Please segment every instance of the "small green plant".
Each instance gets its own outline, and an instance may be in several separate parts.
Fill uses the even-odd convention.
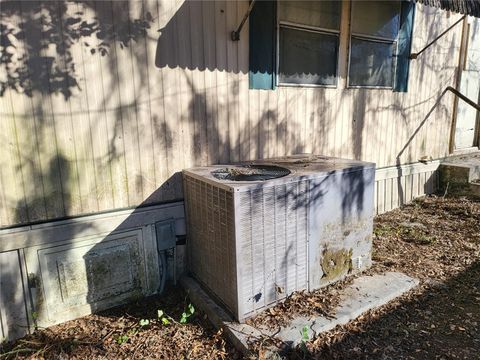
[[[134,336],[139,333],[139,329],[138,327],[134,327],[132,328],[127,331],[127,335],[130,337]]]
[[[181,318],[179,322],[182,324],[183,324],[187,323],[188,319],[193,315],[195,311],[194,306],[190,303],[182,314]]]
[[[302,342],[305,342],[310,340],[309,333],[309,329],[307,325],[306,325],[301,329]]]
[[[195,310],[194,306],[190,303],[182,314],[180,319],[178,322],[164,312],[163,310],[159,309],[157,311],[157,317],[161,322],[164,325],[168,325],[172,323],[173,322],[179,324],[185,324],[187,323],[189,318],[194,314]]]
[[[300,348],[304,356],[303,355],[304,359],[307,355],[308,353],[307,345],[306,347],[306,342],[310,340],[309,333],[309,329],[307,325],[305,325],[300,332],[301,336],[301,339]]]
[[[163,325],[168,325],[170,324],[170,320],[169,320],[167,315],[165,314],[163,310],[157,310],[157,316],[160,321],[161,319],[161,321]]]
[[[31,312],[31,316],[33,323],[35,331],[36,330],[38,330],[38,326],[37,321],[39,316],[38,312],[34,311]]]
[[[129,340],[129,336],[124,334],[122,335],[118,335],[118,336],[114,338],[117,343],[117,344],[121,345],[125,343]]]
[[[150,323],[151,322],[147,319],[142,319],[139,321],[139,325],[142,327],[148,326]]]

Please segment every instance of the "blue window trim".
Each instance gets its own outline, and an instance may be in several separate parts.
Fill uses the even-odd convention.
[[[400,28],[398,37],[397,56],[397,62],[394,87],[393,91],[398,92],[407,92],[408,88],[409,71],[412,40],[415,9],[415,3],[408,1],[402,1],[401,5]]]
[[[249,21],[249,45],[250,49],[249,54],[249,89],[258,89],[273,90],[276,86],[276,42],[276,1],[256,1],[250,14]]]

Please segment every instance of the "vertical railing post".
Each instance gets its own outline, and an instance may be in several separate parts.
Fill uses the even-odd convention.
[[[455,89],[460,89],[463,67],[465,60],[468,43],[468,21],[466,16],[464,16],[463,19],[462,33],[461,38],[460,49],[460,53],[455,83]],[[449,154],[453,154],[455,147],[455,136],[457,120],[458,108],[458,96],[454,96],[453,105],[451,127],[450,131],[449,146]]]

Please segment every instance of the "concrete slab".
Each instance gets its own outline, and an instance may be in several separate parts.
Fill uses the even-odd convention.
[[[480,151],[475,151],[477,152],[473,152],[465,154],[455,155],[449,156],[443,159],[442,164],[453,165],[453,166],[457,165],[471,167],[476,167],[480,166]]]
[[[480,188],[478,185],[480,178],[480,157],[479,153],[475,153],[471,154],[459,156],[454,156],[446,158],[439,167],[439,190],[442,192],[448,192],[449,194],[466,195],[480,195]]]
[[[317,317],[298,317],[294,319],[286,326],[274,331],[255,328],[246,324],[242,324],[232,321],[232,317],[211,299],[199,285],[196,281],[188,277],[182,278],[181,283],[189,294],[191,301],[199,308],[206,313],[211,322],[218,328],[223,328],[231,341],[241,352],[248,352],[249,343],[253,340],[262,336],[276,337],[288,346],[297,346],[302,340],[302,330],[307,326],[309,338],[312,338],[321,333],[332,329],[338,325],[343,325],[372,309],[380,307],[418,285],[418,280],[397,272],[387,272],[387,273],[370,276],[362,276],[354,280],[352,284],[346,288],[341,296],[341,300],[335,312],[335,318]]]
[[[475,153],[460,155],[456,155],[445,158],[439,168],[440,172],[440,184],[443,189],[448,182],[455,187],[458,184],[461,189],[462,185],[468,187],[468,183],[480,179],[480,152],[475,152]]]

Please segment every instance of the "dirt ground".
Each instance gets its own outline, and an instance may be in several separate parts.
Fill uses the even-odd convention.
[[[338,327],[288,354],[290,358],[340,359],[363,358],[400,359],[480,359],[480,203],[478,199],[430,197],[416,201],[412,204],[377,217],[374,226],[374,265],[370,272],[381,272],[389,270],[401,271],[420,280],[420,284],[417,288],[383,307],[370,312],[343,327]]]
[[[340,326],[292,350],[279,352],[272,358],[307,359],[355,359],[359,358],[406,359],[480,359],[480,201],[473,199],[432,197],[418,200],[403,208],[378,216],[375,220],[373,266],[368,272],[401,271],[420,280],[420,284],[417,288],[383,307],[370,312],[344,326]],[[181,289],[169,288],[162,296],[154,297],[38,331],[0,349],[0,358],[117,359],[151,358],[160,359],[242,359],[241,355],[226,341],[222,332],[213,329],[204,315],[195,310],[181,324],[182,313],[190,314],[188,309],[189,301]],[[337,295],[350,280],[311,294],[296,294],[284,303],[262,314],[251,321],[277,326],[297,314],[325,314],[334,316],[332,310],[338,299]],[[266,347],[273,344],[268,338],[261,343],[254,343],[249,358],[265,358]]]

